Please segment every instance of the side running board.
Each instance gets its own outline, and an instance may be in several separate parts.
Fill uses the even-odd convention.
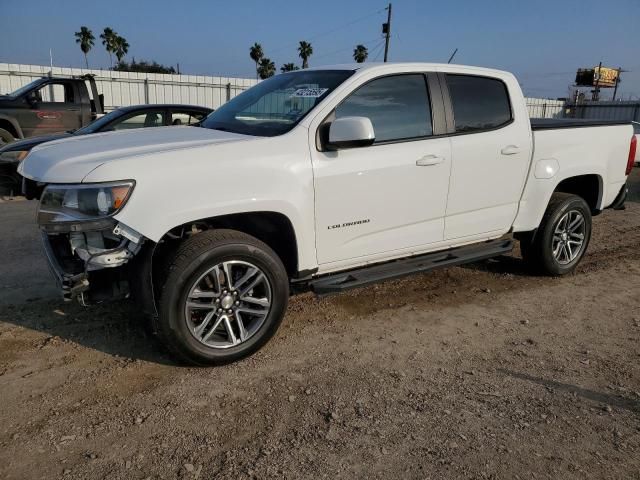
[[[437,268],[453,266],[487,259],[508,253],[513,249],[513,240],[502,238],[481,243],[413,257],[401,259],[344,272],[329,274],[309,281],[308,285],[311,290],[318,295],[328,295],[386,280],[395,279],[416,273],[428,272]]]

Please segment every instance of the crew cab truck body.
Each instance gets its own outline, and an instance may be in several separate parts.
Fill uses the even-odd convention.
[[[622,208],[626,192],[625,182],[634,156],[633,128],[628,124],[554,123],[530,122],[522,93],[513,74],[474,67],[432,64],[361,64],[305,70],[274,76],[228,102],[204,121],[201,128],[156,128],[148,131],[109,133],[48,143],[33,149],[20,166],[21,173],[41,188],[39,218],[48,259],[66,297],[87,303],[133,294],[152,316],[158,336],[181,358],[195,364],[213,364],[237,360],[257,350],[274,334],[285,311],[289,294],[310,289],[322,295],[382,280],[499,255],[512,250],[514,236],[520,241],[524,258],[532,267],[546,274],[561,275],[572,271],[585,253],[591,233],[591,216],[609,207]]]
[[[103,114],[103,97],[98,94],[94,78],[90,74],[79,77],[64,78],[54,77],[44,77],[36,80],[7,95],[0,95],[0,147],[15,140],[59,133],[78,129],[87,125],[97,117]]]

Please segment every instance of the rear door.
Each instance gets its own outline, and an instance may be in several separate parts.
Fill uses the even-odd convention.
[[[142,111],[134,112],[121,116],[112,123],[105,127],[102,131],[116,131],[143,128],[149,128],[165,126],[166,124],[167,111],[163,108],[151,109],[145,109]]]
[[[205,113],[198,111],[176,107],[171,107],[169,111],[168,125],[172,126],[189,125],[193,125],[198,123],[207,116]]]
[[[440,74],[448,88],[451,137],[452,164],[445,224],[445,239],[450,240],[487,234],[494,235],[505,232],[510,228],[515,217],[530,162],[532,144],[529,119],[521,104],[512,102],[505,79],[463,74]]]
[[[407,73],[368,79],[343,99],[324,121],[318,131],[323,131],[333,119],[348,116],[368,117],[372,122],[376,139],[374,145],[335,151],[326,151],[314,144],[312,150],[316,207],[317,256],[320,264],[332,264],[339,267],[362,262],[364,257],[380,258],[398,256],[410,249],[423,250],[426,246],[443,240],[445,211],[450,167],[450,138],[437,136],[443,128],[443,107],[436,74],[429,77],[422,73]]]

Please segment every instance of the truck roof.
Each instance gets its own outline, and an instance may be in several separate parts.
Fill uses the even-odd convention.
[[[480,74],[491,74],[512,75],[507,71],[482,67],[454,64],[419,62],[366,62],[364,63],[354,63],[327,65],[310,67],[309,70],[356,70],[360,71],[373,70],[384,70],[396,68],[401,69],[412,69],[429,70],[438,69],[454,71],[474,72]]]
[[[163,108],[180,109],[208,110],[213,110],[209,107],[206,107],[197,105],[183,104],[173,104],[160,103],[156,104],[144,104],[124,106],[118,108],[119,111],[125,111],[151,109]]]

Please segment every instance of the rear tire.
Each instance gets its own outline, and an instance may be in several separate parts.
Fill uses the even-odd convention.
[[[287,272],[280,259],[269,246],[257,239],[238,231],[221,229],[206,231],[195,235],[183,242],[167,265],[165,281],[161,291],[159,306],[158,329],[159,337],[172,353],[187,363],[200,366],[226,364],[246,357],[257,351],[274,335],[284,316],[289,298],[289,284]]]
[[[553,194],[539,227],[533,235],[522,235],[520,242],[521,252],[524,260],[531,269],[537,273],[553,276],[559,276],[571,273],[580,262],[586,251],[591,237],[592,223],[591,211],[584,199],[576,195],[558,192]]]

